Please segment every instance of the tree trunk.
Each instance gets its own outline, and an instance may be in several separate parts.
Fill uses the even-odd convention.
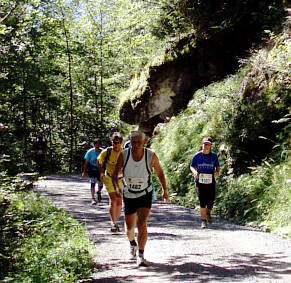
[[[70,173],[72,173],[73,155],[74,132],[73,128],[74,126],[74,115],[73,110],[74,112],[73,105],[73,94],[72,75],[72,63],[71,52],[69,42],[69,37],[68,33],[66,29],[65,22],[64,17],[65,19],[64,13],[63,15],[63,25],[64,33],[66,44],[67,53],[68,59],[68,68],[70,95],[70,162],[69,169]]]

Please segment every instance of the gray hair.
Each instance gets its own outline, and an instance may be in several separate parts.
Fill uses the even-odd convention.
[[[130,135],[130,139],[132,139],[134,137],[138,136],[142,137],[143,142],[145,139],[145,134],[143,132],[137,131],[132,131]]]

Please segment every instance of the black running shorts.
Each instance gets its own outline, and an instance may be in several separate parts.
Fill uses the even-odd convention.
[[[196,189],[200,203],[200,207],[203,208],[208,207],[206,208],[212,209],[214,204],[215,197],[216,191],[215,186],[215,182],[211,183],[213,184],[206,184],[196,183]]]
[[[152,191],[145,195],[138,198],[133,198],[135,199],[123,197],[124,205],[124,211],[125,215],[129,215],[134,213],[136,212],[138,208],[147,208],[151,209],[152,203]]]

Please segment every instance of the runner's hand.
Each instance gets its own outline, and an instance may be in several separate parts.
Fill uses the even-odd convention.
[[[100,181],[103,182],[104,182],[105,178],[105,174],[103,173],[101,173],[100,176]]]
[[[168,202],[168,193],[166,192],[164,192],[162,196],[163,203],[164,202]]]

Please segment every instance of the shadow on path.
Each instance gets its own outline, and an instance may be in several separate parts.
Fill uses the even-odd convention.
[[[36,191],[51,198],[58,207],[64,209],[86,226],[90,238],[97,248],[97,260],[100,266],[100,271],[92,275],[92,282],[151,282],[259,282],[264,283],[291,282],[291,243],[273,235],[267,234],[253,229],[232,224],[214,216],[214,223],[209,229],[201,230],[199,211],[168,203],[154,202],[149,221],[148,240],[146,251],[146,257],[151,264],[149,268],[137,268],[134,262],[127,260],[128,244],[125,233],[115,234],[110,233],[108,205],[109,201],[104,188],[102,192],[102,202],[95,206],[90,205],[90,185],[88,180],[83,180],[78,176],[62,175],[52,175],[37,184]],[[123,215],[119,222],[124,223]]]
[[[146,282],[163,282],[164,278],[168,278],[170,282],[224,282],[261,282],[286,282],[291,282],[287,280],[282,280],[280,275],[284,274],[290,278],[291,267],[289,263],[283,262],[276,257],[270,256],[263,254],[254,255],[245,253],[246,254],[235,254],[233,255],[239,259],[229,259],[233,266],[229,267],[223,267],[213,264],[194,262],[185,262],[186,257],[172,257],[169,263],[165,264],[153,262],[149,262],[151,266],[144,269],[148,274],[139,275],[117,276],[110,278],[106,277],[106,278],[101,277],[97,279],[93,279],[92,282]],[[152,278],[153,271],[158,277],[158,281]],[[121,266],[121,262],[117,262],[116,267]],[[106,268],[111,269],[112,266],[103,267]],[[133,274],[136,272],[131,268]]]

